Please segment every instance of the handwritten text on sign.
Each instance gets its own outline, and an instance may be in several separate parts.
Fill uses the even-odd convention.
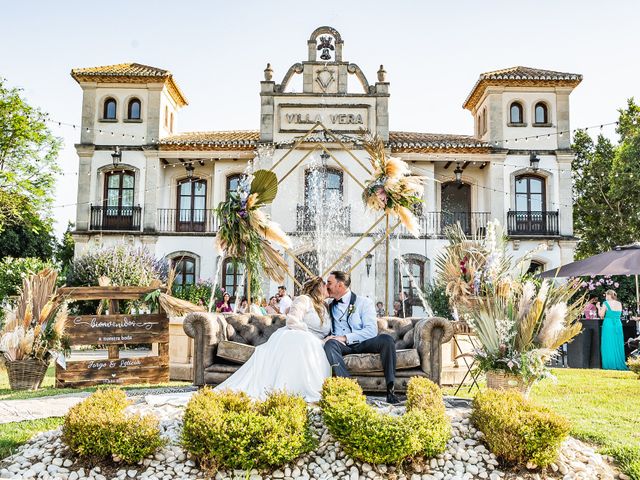
[[[102,316],[88,315],[69,317],[66,323],[65,330],[71,339],[72,345],[113,344],[133,344],[168,342],[168,325],[166,317],[156,314],[144,314],[142,315],[114,315]]]

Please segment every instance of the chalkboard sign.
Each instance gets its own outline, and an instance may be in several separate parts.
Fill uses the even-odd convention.
[[[108,345],[108,358],[100,358],[88,360],[72,360],[66,362],[66,368],[56,364],[56,387],[81,387],[104,384],[165,383],[169,381],[169,321],[165,313],[137,315],[119,314],[119,299],[138,299],[155,290],[151,288],[127,287],[79,287],[77,288],[61,288],[58,292],[70,301],[104,299],[110,302],[109,315],[70,315],[67,319],[64,332],[69,338],[71,346],[90,345]],[[148,356],[120,357],[119,345],[155,344],[157,354]]]

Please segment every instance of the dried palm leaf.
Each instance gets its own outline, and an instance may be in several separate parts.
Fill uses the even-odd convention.
[[[181,317],[192,312],[205,312],[206,308],[202,306],[199,306],[185,300],[177,298],[165,293],[160,293],[159,298],[159,302],[163,310],[171,317]]]

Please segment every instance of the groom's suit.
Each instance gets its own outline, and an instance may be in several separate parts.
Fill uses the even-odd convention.
[[[336,376],[346,377],[350,376],[344,362],[343,355],[349,354],[372,353],[380,353],[387,387],[395,382],[396,358],[395,344],[392,337],[386,334],[378,335],[376,313],[373,301],[365,297],[360,297],[348,290],[343,297],[330,303],[328,307],[332,324],[332,335],[340,336],[344,335],[347,339],[346,345],[334,339],[327,341],[324,346],[325,351],[330,364]]]

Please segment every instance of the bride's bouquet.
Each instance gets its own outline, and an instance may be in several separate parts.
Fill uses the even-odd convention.
[[[420,235],[418,222],[413,211],[418,204],[422,203],[423,185],[423,177],[413,176],[407,163],[400,159],[386,156],[384,142],[376,135],[366,137],[364,141],[364,148],[369,155],[371,164],[373,168],[373,177],[367,183],[363,192],[363,200],[367,208],[376,211],[381,211],[394,214],[411,234],[416,237]]]

